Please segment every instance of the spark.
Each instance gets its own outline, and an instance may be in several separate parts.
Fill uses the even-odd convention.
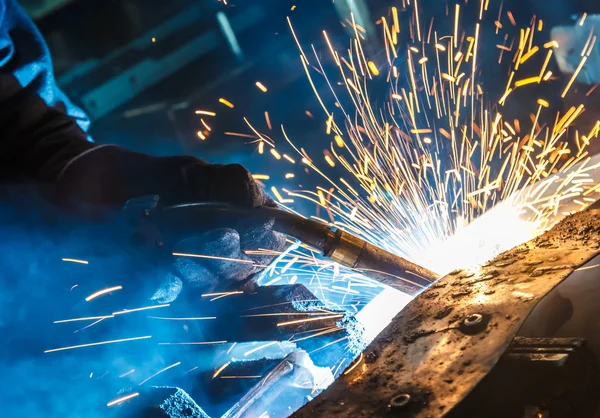
[[[328,343],[310,352],[309,354],[311,354],[324,349],[328,347],[338,343],[346,340],[350,337],[346,336],[345,336],[338,339]]]
[[[254,262],[250,260],[245,260],[225,257],[205,255],[196,254],[184,253],[173,252],[172,254],[173,256],[184,257],[200,258],[207,259],[211,259],[224,261],[237,262],[247,264],[254,264]]]
[[[248,351],[243,354],[244,357],[246,357],[253,353],[261,350],[265,348],[279,343],[277,341],[273,341],[271,342],[270,342],[255,348]]]
[[[112,340],[93,343],[84,344],[72,346],[57,348],[55,349],[45,350],[44,353],[49,353],[53,352],[62,351],[87,347],[102,345],[117,343],[133,341],[148,339],[152,338],[152,336],[142,336],[140,337],[135,337],[116,340]]]
[[[62,258],[62,261],[75,263],[84,264],[89,264],[89,262],[85,260],[76,259],[70,258]]]
[[[260,314],[242,315],[239,317],[258,317],[279,316],[313,316],[318,315],[324,313],[322,312],[281,312],[279,313],[264,313]]]
[[[232,132],[224,132],[225,135],[239,137],[249,138],[256,139],[256,136],[247,134]]]
[[[106,319],[107,318],[101,318],[92,323],[74,331],[72,332],[75,333],[76,333],[83,330],[90,328]]]
[[[239,294],[243,294],[243,291],[233,291],[229,292],[219,292],[202,294],[201,297],[208,297],[221,296],[225,296]]]
[[[359,359],[346,370],[343,374],[346,375],[350,373],[362,362],[364,358],[364,354],[362,353],[361,352]]]
[[[135,372],[135,369],[132,369],[127,372],[125,372],[125,373],[118,376],[120,378],[122,378],[131,374]]]
[[[379,74],[379,70],[373,61],[369,61],[368,64],[368,66],[371,72],[374,76],[378,76]]]
[[[116,399],[107,403],[107,407],[110,407],[121,403],[128,400],[136,397],[139,396],[139,393],[137,392],[130,394]]]
[[[268,91],[266,86],[262,83],[259,81],[258,81],[254,84],[264,93],[266,93]]]
[[[201,119],[201,122],[202,124],[209,133],[212,130],[210,126],[203,120],[205,119]]]
[[[293,203],[293,199],[286,199],[282,197],[282,196],[278,190],[275,186],[272,186],[271,189],[272,192],[276,198],[280,203]]]
[[[511,11],[507,11],[507,15],[510,21],[513,26],[517,26],[516,20],[515,20],[513,15]]]
[[[185,321],[192,321],[209,320],[213,320],[217,318],[213,316],[209,317],[161,317],[149,316],[148,318],[152,319],[163,320]]]
[[[113,315],[109,315],[107,316],[98,316],[84,317],[76,318],[61,320],[57,320],[53,322],[54,324],[63,323],[92,320],[105,319],[113,317]]]
[[[249,375],[245,376],[220,376],[221,379],[253,379],[262,378],[262,375]]]
[[[199,115],[212,116],[212,117],[216,116],[216,113],[211,111],[203,110],[197,110],[196,109],[195,114]]]
[[[337,315],[330,315],[313,318],[297,320],[290,321],[279,323],[277,325],[278,327],[296,324],[315,321],[321,320],[328,319],[342,318],[343,317],[342,313]]]
[[[325,328],[325,330],[320,331],[305,337],[290,340],[290,342],[294,343],[314,338],[320,336],[338,331],[343,328],[337,327],[329,327]]]
[[[281,277],[276,277],[276,278],[264,284],[263,286],[266,287],[270,286],[279,281],[283,278]]]
[[[211,345],[224,344],[228,342],[225,340],[217,340],[219,341],[198,342],[163,342],[157,344],[159,345]]]
[[[460,6],[457,2],[457,4],[455,4],[455,8],[454,29],[454,34],[453,38],[454,48],[458,48],[458,34],[459,22]]]
[[[230,108],[234,108],[234,105],[229,101],[223,98],[219,98],[219,102]]]
[[[271,154],[278,160],[282,159],[281,158],[281,156],[273,147],[270,151]]]
[[[581,267],[575,270],[575,271],[579,271],[591,269],[595,268],[600,267],[600,264],[595,264],[593,265]]]
[[[328,155],[324,155],[326,156],[324,157],[326,161],[326,162],[330,165],[328,166],[335,167],[335,163],[333,159]]]
[[[213,379],[217,377],[223,370],[229,366],[231,362],[227,362],[224,364],[216,370],[212,377]]]
[[[173,364],[162,369],[145,379],[141,382],[140,381],[139,386],[141,386],[148,381],[160,374],[164,372],[181,364],[181,362],[177,362]]]
[[[525,79],[519,80],[515,82],[515,87],[521,87],[530,84],[537,83],[539,82],[541,78],[537,76],[533,76],[535,77],[529,77]]]
[[[157,309],[168,307],[171,305],[169,304],[162,304],[158,305],[153,305],[144,307],[129,309],[124,309],[121,311],[117,311],[112,313],[113,316],[118,315],[125,314],[142,311]]]
[[[524,63],[536,53],[539,49],[539,48],[540,47],[536,46],[526,53],[522,55],[520,62],[520,64],[522,64]]]
[[[584,56],[575,70],[571,78],[563,91],[560,98],[564,98],[583,67],[588,57]]]
[[[93,293],[85,298],[86,302],[88,302],[100,296],[110,293],[114,291],[120,290],[124,287],[120,286],[115,286],[103,289],[100,290],[94,293]]]
[[[256,180],[269,180],[270,178],[270,176],[269,175],[261,174],[253,174],[252,177]]]

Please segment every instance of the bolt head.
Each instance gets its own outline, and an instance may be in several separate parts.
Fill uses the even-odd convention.
[[[411,397],[410,394],[406,393],[400,393],[392,398],[390,402],[390,407],[393,409],[400,409],[406,407],[410,402]]]
[[[471,327],[479,325],[482,321],[484,316],[478,313],[474,313],[469,315],[463,320],[463,324],[468,327]]]

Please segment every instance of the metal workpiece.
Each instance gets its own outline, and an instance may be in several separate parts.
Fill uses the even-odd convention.
[[[473,270],[458,270],[452,272],[417,296],[364,351],[364,360],[335,382],[324,392],[293,415],[297,418],[328,417],[442,417],[455,408],[492,369],[506,350],[527,317],[540,300],[575,270],[600,252],[600,209],[589,209],[567,218],[539,237],[503,253],[481,267]]]
[[[491,371],[464,400],[449,414],[447,418],[515,418],[547,416],[554,418],[588,418],[593,416],[598,406],[597,388],[600,381],[600,372],[597,359],[593,351],[582,338],[536,338],[516,337]]]

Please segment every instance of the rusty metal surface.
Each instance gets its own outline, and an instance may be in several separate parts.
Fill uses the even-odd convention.
[[[292,416],[297,418],[332,417],[440,417],[447,413],[464,398],[498,361],[535,305],[553,288],[577,268],[600,252],[600,210],[594,209],[579,213],[565,219],[551,230],[539,237],[502,254],[475,271],[455,271],[445,277],[421,294],[404,309],[364,352],[364,361]]]

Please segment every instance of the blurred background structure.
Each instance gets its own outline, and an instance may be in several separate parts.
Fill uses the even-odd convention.
[[[139,151],[162,155],[182,153],[189,153],[224,162],[242,159],[244,138],[223,136],[224,131],[245,132],[242,116],[255,116],[246,112],[253,109],[260,115],[267,109],[272,123],[276,126],[285,118],[287,123],[300,122],[307,137],[311,136],[310,118],[303,113],[293,114],[299,108],[309,110],[314,106],[312,94],[307,87],[285,16],[292,13],[294,20],[300,23],[304,35],[312,37],[337,18],[334,3],[311,0],[304,1],[292,12],[293,2],[273,0],[235,2],[182,0],[164,1],[147,0],[87,1],[61,0],[28,0],[22,2],[46,38],[53,56],[58,85],[88,113],[93,122],[92,134],[97,142],[123,145]],[[205,129],[194,113],[194,109],[208,109],[219,112],[219,116],[207,141],[201,143],[196,132]],[[221,97],[228,99],[237,107],[231,111],[217,101]],[[270,89],[268,97],[255,87],[259,79]],[[315,121],[314,129],[321,130],[321,124]],[[349,9],[340,9],[340,13],[348,13]]]
[[[247,1],[221,0],[20,0],[23,5],[38,24],[52,51],[58,83],[70,97],[87,111],[93,121],[92,134],[97,142],[120,144],[139,151],[162,155],[182,153],[192,153],[214,161],[245,163],[252,172],[261,169],[250,157],[251,149],[244,147],[244,138],[227,136],[223,132],[247,132],[242,116],[255,120],[268,110],[271,125],[276,126],[285,121],[288,131],[301,130],[302,138],[295,137],[301,144],[322,135],[322,121],[310,117],[316,112],[316,102],[304,76],[286,19],[289,15],[304,41],[314,41],[325,27],[333,41],[338,35],[341,45],[348,43],[343,28],[353,13],[357,23],[365,29],[365,36],[375,50],[378,46],[379,32],[374,18],[389,8],[391,2],[379,0],[305,0],[301,2],[273,0]],[[516,19],[528,20],[532,14],[543,10],[548,25],[569,24],[578,13],[600,7],[593,0],[563,1],[523,1],[504,0],[503,9],[512,11]],[[194,114],[194,109],[209,109],[220,113],[206,141],[200,141],[196,132],[206,130]],[[217,101],[223,96],[236,106],[230,111]],[[254,84],[260,80],[268,89],[268,95],[262,94]]]

